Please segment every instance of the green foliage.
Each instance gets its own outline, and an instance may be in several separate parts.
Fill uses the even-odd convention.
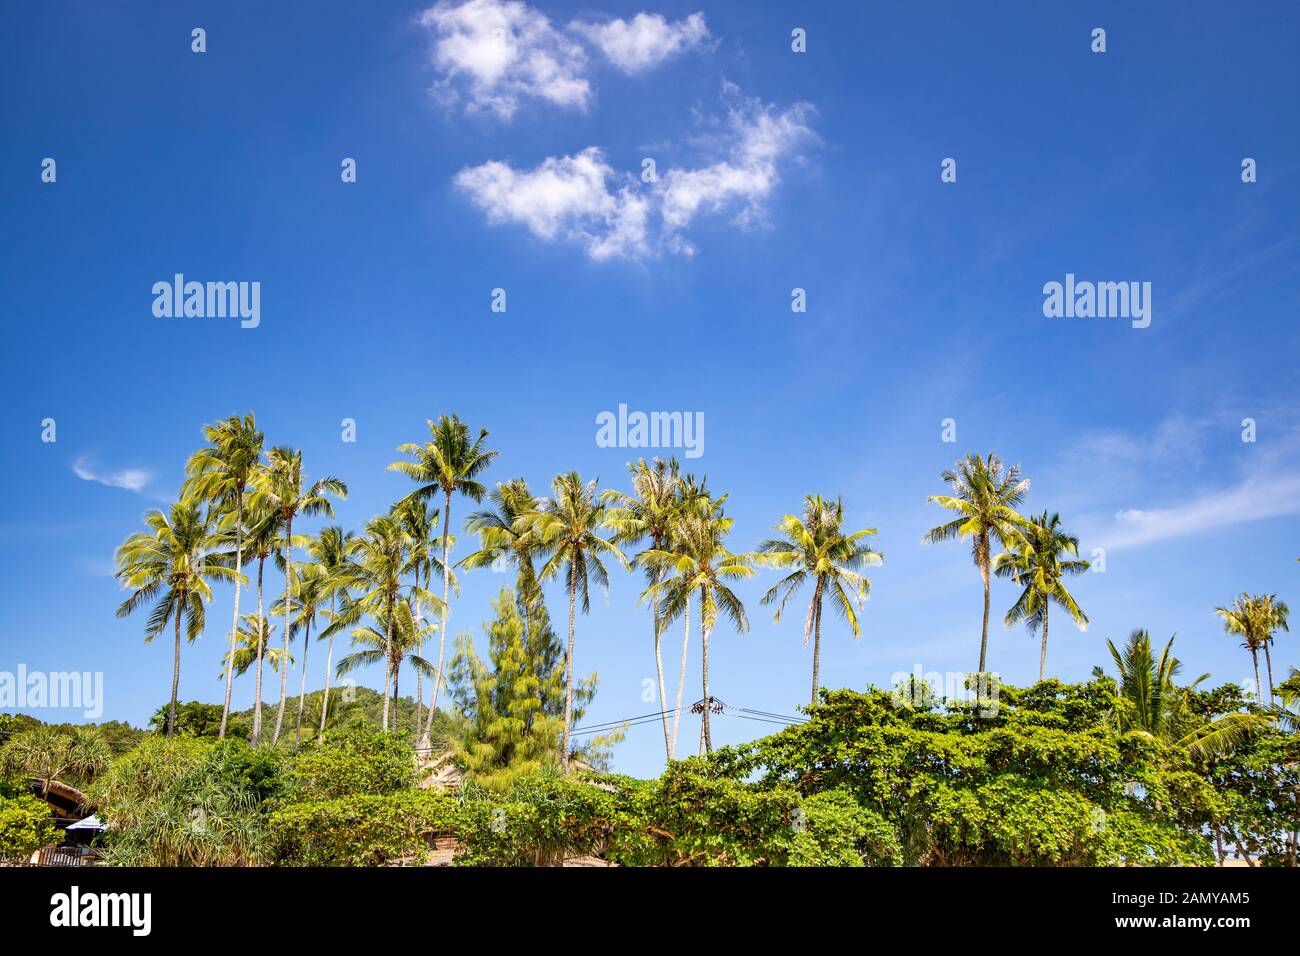
[[[185,736],[217,738],[221,724],[223,705],[192,701],[185,703],[177,703],[174,733],[179,736]],[[149,728],[156,733],[165,733],[169,705],[164,704],[150,717]],[[233,719],[227,727],[227,736],[248,737],[251,731],[250,721],[243,719]]]
[[[290,804],[273,812],[268,823],[267,861],[285,866],[381,866],[420,862],[433,836],[453,829],[457,805],[452,797],[431,792],[407,791],[383,795],[372,794]]]
[[[461,718],[459,732],[452,738],[458,760],[472,779],[491,790],[505,791],[518,779],[559,765],[565,694],[563,646],[553,631],[544,605],[538,600],[530,609],[506,587],[492,604],[497,617],[485,628],[489,642],[490,667],[476,653],[469,634],[458,636],[451,668],[451,693]],[[584,709],[595,694],[595,675],[575,687],[574,721],[580,720]]]
[[[284,775],[284,783],[287,799],[299,801],[328,800],[352,796],[389,794],[413,786],[415,772],[414,755],[410,746],[398,735],[356,729],[328,736],[323,742],[307,745],[288,760]]]
[[[143,866],[237,866],[255,863],[263,849],[265,815],[269,801],[279,790],[279,757],[274,751],[253,749],[242,740],[212,741],[200,738],[151,738],[121,760],[94,786],[90,799],[110,827],[103,837],[103,856],[108,865]]]
[[[717,755],[719,770],[736,778],[757,774],[761,784],[776,791],[789,786],[809,796],[839,788],[895,828],[907,863],[929,865],[1019,865],[1198,864],[1210,861],[1209,846],[1200,829],[1216,810],[1213,788],[1190,770],[1180,752],[1155,739],[1122,737],[1106,720],[1115,703],[1113,682],[1101,680],[1079,686],[1046,681],[1025,690],[1002,686],[996,714],[982,718],[971,705],[955,702],[941,711],[918,709],[880,691],[825,693],[805,724]]]
[[[597,853],[605,846],[620,823],[627,824],[617,796],[595,786],[549,773],[518,779],[504,795],[496,796],[478,787],[465,788],[455,827],[461,847],[457,865],[520,866],[557,866],[567,857]]]
[[[0,795],[0,861],[11,862],[25,861],[37,850],[56,841],[58,832],[53,822],[49,806],[29,793]]]
[[[80,784],[92,778],[107,767],[111,759],[111,751],[102,734],[92,726],[74,726],[67,730],[51,725],[38,724],[11,736],[0,750],[0,770],[25,775],[41,782],[42,789],[58,779],[66,783]]]

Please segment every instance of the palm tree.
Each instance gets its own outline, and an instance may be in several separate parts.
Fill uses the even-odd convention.
[[[408,566],[412,572],[415,583],[427,589],[431,582],[431,575],[435,569],[441,571],[441,562],[433,552],[432,543],[439,520],[439,510],[419,501],[406,498],[393,505],[389,512],[400,524],[410,540]],[[417,685],[415,719],[415,734],[419,735],[421,728],[421,713],[423,701],[423,673],[417,670]],[[416,653],[422,656],[422,646],[417,646]]]
[[[1254,668],[1258,703],[1264,705],[1263,687],[1258,664],[1258,653],[1262,649],[1265,654],[1268,672],[1269,704],[1273,704],[1275,695],[1269,647],[1277,630],[1289,630],[1288,622],[1289,608],[1285,603],[1277,601],[1275,595],[1250,595],[1244,592],[1235,598],[1232,608],[1217,607],[1214,612],[1224,620],[1225,633],[1240,635],[1243,639],[1242,646],[1251,651]]]
[[[620,545],[633,544],[648,539],[648,551],[662,551],[669,541],[681,513],[679,494],[681,484],[680,467],[675,457],[668,462],[656,456],[652,465],[641,459],[627,466],[631,477],[633,492],[629,494],[611,489],[604,492],[604,499],[610,507],[605,524],[614,531],[613,542]],[[662,653],[662,631],[659,601],[656,597],[651,603],[654,640],[654,654],[667,760],[673,757],[669,715],[667,706]],[[657,584],[663,575],[663,567],[645,563],[638,554],[631,562],[644,568],[648,587]]]
[[[229,652],[223,659],[223,673],[232,669],[236,676],[241,676],[258,661],[268,662],[277,673],[283,665],[292,666],[294,662],[292,655],[271,646],[275,625],[269,621],[251,614],[243,616],[243,625],[237,631],[237,644],[232,656]]]
[[[583,613],[589,612],[589,582],[592,577],[604,591],[608,592],[608,574],[601,558],[610,556],[627,568],[627,562],[619,548],[598,533],[605,522],[607,507],[598,497],[598,480],[584,482],[575,471],[554,478],[551,498],[543,500],[531,522],[536,534],[540,553],[547,557],[538,575],[539,582],[545,582],[564,574],[569,594],[568,638],[565,665],[566,692],[562,749],[562,768],[565,773],[569,771],[574,691],[575,609],[580,596]]]
[[[495,508],[473,512],[466,521],[466,530],[479,536],[480,549],[456,564],[471,569],[491,566],[503,559],[512,562],[517,568],[517,590],[526,607],[535,607],[541,598],[534,561],[539,548],[532,521],[540,506],[540,499],[533,495],[523,477],[499,483],[488,496]],[[525,614],[524,621],[526,644],[528,619]]]
[[[394,679],[393,628],[396,618],[395,609],[404,599],[418,612],[425,608],[439,609],[441,601],[417,584],[405,585],[407,593],[403,598],[403,575],[408,568],[407,554],[410,540],[396,520],[388,515],[370,520],[358,548],[358,561],[346,579],[346,587],[356,592],[331,625],[335,630],[358,624],[363,615],[368,615],[384,628],[384,656],[386,664],[382,726],[386,732],[389,728],[389,688]]]
[[[460,493],[480,503],[486,490],[476,478],[498,454],[483,447],[489,431],[481,429],[477,439],[471,442],[468,427],[455,415],[448,416],[443,414],[436,424],[431,420],[427,421],[432,439],[424,444],[407,443],[398,447],[398,451],[412,456],[414,460],[393,462],[388,467],[419,483],[419,487],[409,497],[422,501],[441,491],[444,496],[443,521],[443,591],[441,617],[439,629],[439,653],[432,697],[423,739],[427,740],[431,732],[433,716],[443,679],[447,609],[449,600],[450,576],[449,552],[450,542],[451,501],[453,494]]]
[[[345,532],[340,526],[330,526],[323,529],[307,546],[308,553],[327,575],[330,607],[327,613],[331,622],[321,634],[328,640],[326,674],[321,706],[321,716],[318,734],[323,737],[327,720],[331,679],[333,666],[333,643],[337,630],[335,623],[338,619],[338,600],[341,596],[345,604],[350,601],[346,585],[355,575],[354,557],[362,544],[353,532]]]
[[[671,550],[645,551],[640,557],[644,563],[661,569],[665,576],[641,594],[643,600],[659,600],[664,619],[670,622],[686,612],[693,594],[698,594],[702,653],[702,688],[701,753],[712,752],[710,713],[714,705],[709,686],[709,639],[721,611],[742,634],[749,628],[743,604],[725,582],[753,577],[755,555],[731,553],[722,543],[732,528],[733,520],[723,515],[727,495],[717,499],[697,506],[683,515],[673,535]]]
[[[286,602],[284,608],[283,640],[286,654],[291,631],[289,602],[294,592],[292,555],[294,519],[298,516],[310,516],[323,513],[333,518],[333,508],[326,495],[346,498],[348,490],[344,482],[330,475],[307,486],[303,470],[301,451],[278,445],[269,452],[266,470],[258,473],[259,481],[255,494],[268,507],[276,512],[284,529],[283,540]],[[280,699],[271,744],[277,744],[282,729],[287,699],[287,667],[280,672]]]
[[[182,617],[186,618],[188,639],[191,643],[201,634],[205,624],[205,604],[211,600],[210,580],[238,580],[238,573],[213,559],[213,554],[224,540],[213,528],[212,512],[202,512],[196,502],[183,500],[172,506],[169,514],[155,508],[144,517],[150,531],[133,534],[116,551],[117,577],[124,587],[134,592],[117,608],[117,617],[126,617],[145,604],[155,602],[146,625],[146,643],[151,642],[172,621],[176,624],[172,682],[167,724],[167,737],[173,736],[180,674]]]
[[[1208,673],[1199,676],[1187,686],[1179,687],[1174,680],[1181,670],[1181,662],[1172,655],[1173,636],[1166,644],[1158,658],[1153,653],[1148,632],[1142,628],[1132,631],[1122,652],[1108,639],[1107,645],[1116,667],[1119,696],[1124,704],[1116,708],[1112,720],[1120,732],[1162,741],[1199,760],[1229,751],[1249,734],[1270,722],[1271,718],[1261,714],[1229,713],[1207,723],[1191,706],[1191,696],[1199,684],[1210,678]],[[1106,676],[1099,666],[1092,673],[1098,678]]]
[[[1004,617],[1004,625],[1009,627],[1022,621],[1031,633],[1042,629],[1039,681],[1045,680],[1045,666],[1048,638],[1048,615],[1050,603],[1055,603],[1066,611],[1082,632],[1087,630],[1088,618],[1064,585],[1063,577],[1083,574],[1091,566],[1088,561],[1078,559],[1078,538],[1061,531],[1059,514],[1044,514],[1030,519],[1021,531],[1026,540],[1017,549],[998,555],[993,565],[997,576],[1010,578],[1024,589],[1016,602]],[[1062,560],[1063,555],[1075,558]]]
[[[232,509],[235,540],[235,586],[229,657],[233,655],[240,618],[244,520],[244,496],[258,468],[264,439],[262,432],[257,429],[253,413],[248,413],[242,417],[234,416],[204,427],[202,436],[210,444],[192,454],[186,467],[188,477],[183,494]],[[226,732],[231,705],[234,673],[228,666],[225,676],[225,693],[219,738],[223,738]]]
[[[829,596],[832,606],[848,621],[855,640],[861,635],[856,613],[870,593],[870,582],[858,569],[883,564],[883,556],[864,541],[877,532],[873,527],[848,534],[843,533],[844,509],[842,498],[829,503],[819,495],[808,495],[805,500],[803,518],[788,513],[774,529],[783,536],[765,541],[757,549],[765,562],[775,567],[794,569],[765,594],[760,603],[766,606],[781,597],[774,619],[778,623],[787,601],[808,581],[814,585],[805,622],[804,645],[813,637],[814,643],[811,704],[816,704],[819,690],[820,628],[824,600]]]
[[[378,622],[380,627],[360,626],[353,629],[351,633],[353,644],[363,648],[341,658],[337,668],[337,675],[341,677],[361,667],[384,661],[387,673],[391,675],[391,696],[386,685],[385,714],[390,701],[396,718],[398,698],[398,679],[402,662],[409,661],[418,674],[425,673],[432,676],[433,666],[419,654],[417,648],[437,628],[437,624],[421,625],[418,613],[412,613],[410,601],[402,598],[393,605],[390,619],[387,612],[381,612]]]
[[[283,555],[279,512],[251,495],[248,507],[249,513],[249,526],[244,540],[257,564],[257,619],[264,622],[264,568],[266,559]],[[255,677],[255,699],[250,742],[255,746],[260,745],[263,716],[263,658],[259,646],[259,655],[256,662]]]
[[[312,563],[304,565],[297,583],[296,592],[293,596],[285,595],[285,600],[289,602],[292,619],[290,638],[300,630],[304,632],[304,639],[300,680],[300,690],[295,723],[295,741],[300,744],[302,737],[302,724],[308,668],[308,658],[312,626],[330,595],[333,584],[328,571],[321,564]]]
[[[923,540],[930,543],[959,538],[971,538],[972,556],[983,581],[984,599],[979,671],[985,673],[990,602],[991,539],[995,539],[1005,551],[1018,546],[1024,541],[1020,529],[1025,520],[1013,509],[1029,490],[1030,480],[1021,476],[1018,464],[1006,467],[994,453],[982,458],[978,455],[968,455],[942,474],[942,479],[951,485],[952,494],[932,496],[926,499],[958,514],[957,518],[926,533]]]

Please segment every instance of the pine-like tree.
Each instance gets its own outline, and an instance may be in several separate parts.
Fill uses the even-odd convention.
[[[504,791],[521,777],[560,765],[560,742],[564,727],[565,685],[563,643],[552,629],[544,603],[538,602],[529,607],[506,587],[492,603],[496,618],[484,627],[489,641],[488,661],[477,655],[470,633],[458,634],[449,679],[453,701],[460,718],[460,731],[453,742],[461,764],[475,781],[488,789]],[[595,694],[596,678],[594,674],[575,687],[575,722]]]

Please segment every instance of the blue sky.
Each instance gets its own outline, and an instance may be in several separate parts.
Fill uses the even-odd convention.
[[[488,428],[500,456],[488,480],[524,476],[539,490],[569,468],[623,487],[625,462],[647,450],[597,447],[595,416],[618,407],[704,413],[705,453],[689,465],[731,496],[735,550],[751,548],[809,492],[845,496],[852,526],[874,526],[887,564],[876,569],[858,643],[834,620],[825,626],[822,675],[826,686],[886,685],[896,671],[961,671],[976,665],[982,591],[965,545],[923,546],[942,469],[963,452],[995,450],[1034,479],[1026,509],[1059,511],[1086,553],[1105,547],[1106,571],[1076,581],[1091,628],[1053,627],[1049,672],[1079,680],[1136,626],[1176,640],[1187,672],[1240,682],[1250,664],[1211,612],[1243,589],[1298,600],[1297,344],[1300,37],[1295,6],[966,4],[542,3],[525,7],[478,0],[469,6],[154,4],[129,13],[86,2],[13,11],[0,68],[5,137],[0,176],[8,492],[0,502],[1,669],[104,671],[107,717],[142,722],[167,697],[170,648],[142,643],[143,620],[116,620],[112,549],[176,489],[203,422],[253,409],[270,442],[301,446],[309,473],[341,475],[353,489],[337,520],[356,528],[410,488],[384,467],[442,411]],[[796,612],[778,627],[757,600],[775,578],[771,571],[741,588],[754,627],[744,637],[722,628],[712,640],[713,693],[730,704],[788,714],[806,700],[811,661]],[[620,574],[578,626],[577,668],[602,679],[591,721],[647,713],[641,683],[653,674],[648,613],[636,607],[639,579]],[[244,330],[232,319],[155,318],[151,286],[179,272],[194,280],[261,282],[261,325]],[[1043,285],[1069,274],[1095,281],[1151,282],[1152,322],[1043,316]],[[218,593],[204,638],[184,650],[181,697],[216,700],[230,590]],[[996,625],[989,664],[1014,683],[1036,676],[1037,640]],[[450,628],[478,633],[503,574],[467,574]],[[650,725],[634,728],[614,756],[617,770],[654,774],[662,747]],[[714,742],[745,740],[764,726],[721,718]],[[1300,664],[1292,636],[1280,636],[1275,665]],[[993,586],[995,621],[1015,597],[1008,582]],[[358,182],[340,182],[343,157],[357,160]],[[1107,30],[1107,52],[1090,52],[1092,28]],[[357,420],[357,442],[340,441],[342,418]],[[192,28],[206,29],[207,52],[191,53]],[[1242,183],[1242,158],[1256,159],[1258,182]],[[807,312],[791,312],[791,289],[806,289]],[[957,182],[939,181],[944,158],[957,160]],[[941,441],[942,419],[956,419],[957,443]],[[806,30],[807,53],[791,52],[793,28]],[[490,311],[494,288],[507,290],[507,312]],[[57,420],[57,442],[40,441],[44,418]],[[642,182],[643,158],[654,157],[659,181]],[[41,182],[43,158],[56,159],[57,181]],[[1243,418],[1256,420],[1257,441],[1241,441]],[[700,697],[696,656],[686,699]]]

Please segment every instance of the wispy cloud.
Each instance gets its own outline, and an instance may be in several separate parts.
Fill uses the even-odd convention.
[[[1112,526],[1101,538],[1101,546],[1114,549],[1195,535],[1248,522],[1300,513],[1300,475],[1292,472],[1251,477],[1225,489],[1201,494],[1188,501],[1165,507],[1146,509],[1130,508],[1117,513]]]
[[[549,157],[532,170],[518,170],[507,162],[493,161],[463,169],[453,181],[493,223],[513,222],[525,225],[537,238],[581,242],[590,258],[636,257],[664,250],[690,256],[697,250],[685,232],[701,214],[731,214],[734,224],[743,230],[759,225],[765,218],[765,203],[778,186],[780,165],[798,156],[803,147],[818,140],[810,127],[811,107],[800,103],[782,111],[756,100],[738,102],[729,110],[719,160],[692,169],[669,168],[654,182],[644,183],[611,167],[599,147],[590,147],[574,155]]]
[[[82,456],[73,463],[72,470],[79,478],[111,487],[124,489],[134,492],[141,492],[153,477],[152,473],[144,469],[133,468],[116,471],[100,471],[90,461],[88,457]]]

